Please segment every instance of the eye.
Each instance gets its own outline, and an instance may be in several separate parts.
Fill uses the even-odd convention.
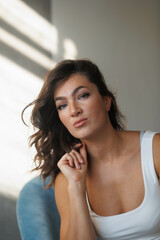
[[[85,93],[81,94],[78,98],[78,99],[82,99],[87,98],[90,96],[90,93]]]
[[[58,105],[57,110],[61,110],[65,108],[67,105],[68,104],[63,104],[59,106]]]

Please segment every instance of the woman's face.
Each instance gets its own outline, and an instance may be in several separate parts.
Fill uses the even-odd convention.
[[[110,108],[111,100],[109,97],[102,97],[99,92],[96,85],[90,82],[84,75],[78,74],[73,74],[64,82],[58,86],[54,94],[54,100],[56,105],[60,120],[68,130],[73,136],[82,140],[92,137],[96,136],[96,134],[103,130],[103,127],[107,124],[107,120],[108,112]]]

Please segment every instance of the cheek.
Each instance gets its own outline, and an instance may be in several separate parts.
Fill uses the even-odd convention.
[[[69,120],[64,112],[59,114],[59,118],[63,125],[67,128],[68,128],[68,126]]]
[[[103,103],[101,99],[95,99],[95,100],[91,102],[91,104],[87,107],[89,107],[89,111],[93,112],[96,118],[97,116],[97,118],[103,115],[104,117],[106,110],[105,112],[105,108],[104,101]]]

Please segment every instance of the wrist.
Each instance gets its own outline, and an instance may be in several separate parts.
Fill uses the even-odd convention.
[[[85,196],[86,192],[86,183],[76,182],[69,182],[68,187],[68,191],[70,195],[70,193],[73,194],[71,193],[82,194],[83,195],[84,194]]]

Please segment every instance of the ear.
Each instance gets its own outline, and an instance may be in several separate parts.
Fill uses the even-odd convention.
[[[111,107],[112,99],[110,96],[104,96],[104,100],[105,106],[106,111],[109,112]]]

